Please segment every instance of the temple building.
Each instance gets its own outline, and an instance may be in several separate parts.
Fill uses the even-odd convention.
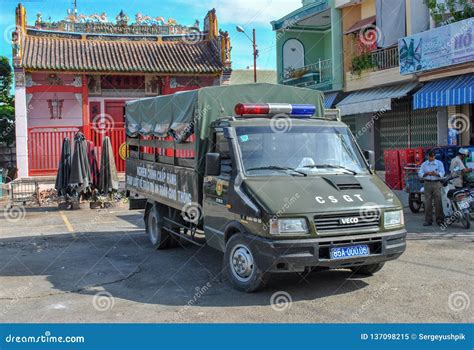
[[[144,97],[166,94],[208,86],[227,84],[231,73],[230,44],[228,33],[219,30],[215,10],[207,12],[202,27],[197,19],[192,26],[182,26],[171,18],[152,17],[138,13],[132,20],[122,10],[112,22],[105,13],[87,16],[79,13],[76,8],[69,10],[65,19],[57,22],[45,21],[39,13],[34,24],[28,26],[25,9],[20,3],[16,10],[16,30],[12,36],[13,59],[15,76],[15,98],[17,165],[20,177],[55,174],[60,154],[61,142],[65,136],[72,138],[77,131],[83,132],[89,140],[94,142],[99,154],[102,137],[109,136],[113,145],[118,171],[124,171],[125,164],[123,151],[125,139],[123,108],[126,101]]]

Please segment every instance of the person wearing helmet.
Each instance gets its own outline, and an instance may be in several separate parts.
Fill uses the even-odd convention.
[[[463,187],[463,175],[472,171],[472,169],[470,168],[466,168],[464,161],[469,155],[469,150],[465,148],[460,148],[458,151],[458,155],[454,158],[452,160],[450,166],[450,170],[453,175],[458,175],[460,176],[453,180],[454,187],[461,188]]]

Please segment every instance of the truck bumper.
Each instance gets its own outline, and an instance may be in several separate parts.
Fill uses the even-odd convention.
[[[249,242],[255,255],[256,262],[262,270],[270,272],[301,272],[308,268],[320,267],[331,268],[343,268],[361,265],[374,264],[391,260],[398,258],[406,250],[406,229],[383,233],[369,234],[359,234],[355,235],[306,239],[288,240],[272,240],[255,236],[251,237]],[[330,259],[330,248],[337,247],[350,246],[352,245],[368,245],[370,250],[370,255],[362,257],[335,259]]]

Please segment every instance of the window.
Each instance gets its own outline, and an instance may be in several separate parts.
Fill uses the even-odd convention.
[[[284,43],[283,50],[283,67],[284,71],[291,69],[295,69],[302,68],[305,64],[305,52],[303,44],[299,40],[295,39],[289,39]]]
[[[223,132],[217,132],[215,140],[215,152],[221,154],[221,176],[230,176],[232,169],[232,162],[231,158],[230,145],[228,139],[224,136]]]

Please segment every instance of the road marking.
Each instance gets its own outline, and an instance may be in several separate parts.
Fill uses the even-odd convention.
[[[64,223],[67,228],[69,232],[74,232],[74,229],[69,221],[67,217],[64,213],[63,211],[59,211],[59,213],[64,222]],[[73,236],[75,236],[74,233]]]

